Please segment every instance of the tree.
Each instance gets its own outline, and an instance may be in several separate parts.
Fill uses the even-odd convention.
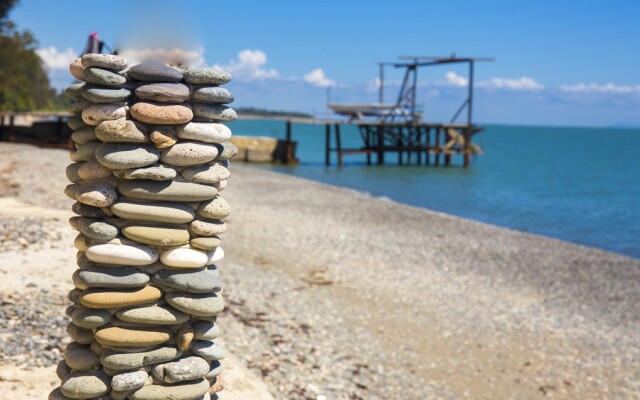
[[[17,4],[17,0],[0,0],[0,111],[22,111],[39,109],[49,106],[55,95],[55,91],[51,87],[42,61],[35,51],[38,43],[29,31],[18,31],[13,22],[8,19],[8,14],[12,7]]]

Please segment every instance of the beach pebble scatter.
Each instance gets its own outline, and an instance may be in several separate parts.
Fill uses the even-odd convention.
[[[73,304],[66,312],[71,318],[66,347],[56,347],[64,357],[57,369],[62,384],[50,394],[49,399],[78,398],[107,398],[151,400],[216,398],[215,393],[224,386],[219,382],[220,362],[227,352],[216,341],[219,331],[215,319],[225,306],[217,265],[224,255],[219,235],[226,231],[223,219],[231,210],[220,194],[229,178],[228,159],[234,155],[234,147],[229,144],[230,130],[221,123],[235,119],[235,110],[223,105],[233,100],[232,93],[218,86],[231,80],[229,73],[210,69],[179,67],[147,62],[135,64],[114,55],[88,54],[70,65],[71,74],[83,82],[73,84],[65,93],[75,101],[69,123],[77,150],[71,154],[67,175],[71,183],[65,190],[66,195],[76,201],[72,209],[76,215],[68,223],[80,233],[73,242],[78,250],[78,269],[73,276],[74,290],[68,295]],[[0,234],[17,235],[10,223]],[[194,121],[194,108],[199,111]]]

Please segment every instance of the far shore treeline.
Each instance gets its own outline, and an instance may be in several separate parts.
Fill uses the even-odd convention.
[[[37,44],[35,37],[27,30],[19,31],[13,22],[8,19],[8,15],[11,9],[17,4],[18,0],[0,0],[0,111],[60,110],[68,109],[70,102],[62,93],[56,93],[55,89],[51,87],[42,61],[35,51]]]

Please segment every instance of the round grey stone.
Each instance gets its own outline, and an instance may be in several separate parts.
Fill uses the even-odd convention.
[[[80,343],[72,342],[65,347],[63,355],[68,366],[75,370],[87,370],[99,365],[99,356],[91,350],[89,346],[78,344]]]
[[[230,172],[221,162],[214,162],[209,164],[186,168],[181,171],[181,176],[186,179],[198,183],[213,184],[229,178],[230,176]]]
[[[160,157],[159,151],[153,147],[122,143],[104,143],[96,148],[96,157],[99,163],[108,168],[115,169],[126,169],[144,167],[156,163]]]
[[[85,83],[81,82],[77,83],[76,83],[69,85],[66,89],[65,87],[64,93],[67,97],[73,100],[78,100],[82,97],[81,92],[82,89],[85,85]]]
[[[81,115],[73,115],[68,118],[67,123],[67,124],[70,128],[74,130],[79,129],[89,125],[82,119]]]
[[[73,183],[78,183],[82,181],[82,178],[79,176],[78,171],[80,167],[84,163],[78,162],[80,163],[75,163],[69,164],[66,168],[65,172],[67,179]]]
[[[91,344],[94,340],[93,332],[89,329],[81,328],[70,322],[67,327],[66,331],[71,338],[76,342],[82,344],[87,345]]]
[[[192,343],[191,347],[191,351],[195,354],[203,358],[208,361],[221,360],[226,356],[226,352],[224,348],[216,344],[212,341],[197,340]]]
[[[202,118],[207,120],[228,122],[233,121],[237,119],[237,115],[235,111],[231,108],[226,106],[217,104],[201,103],[193,103],[192,108],[193,113],[194,117]]]
[[[79,372],[74,372],[62,382],[61,389],[62,394],[68,397],[76,399],[91,399],[108,393],[110,386],[110,378],[101,371],[77,371]]]
[[[122,195],[135,199],[146,200],[171,201],[195,202],[202,201],[214,198],[218,191],[213,187],[192,183],[172,181],[129,180],[124,180],[119,182],[118,189]]]
[[[238,152],[238,148],[233,143],[229,142],[225,142],[223,143],[217,143],[215,144],[219,152],[215,160],[227,160],[234,157]]]
[[[146,382],[148,378],[148,373],[144,371],[134,371],[120,374],[113,376],[111,382],[111,386],[113,390],[120,391],[125,391],[138,389],[142,387]]]
[[[56,369],[56,373],[57,377],[61,380],[65,379],[71,374],[72,370],[63,359],[57,364]]]
[[[174,347],[162,347],[160,348],[144,352],[130,353],[121,353],[114,350],[108,349],[102,352],[100,360],[104,367],[117,371],[134,369],[156,364],[167,362],[175,359],[182,355],[182,351]]]
[[[197,210],[197,214],[199,217],[211,219],[219,219],[226,218],[231,212],[229,204],[219,195],[213,199],[200,204]]]
[[[217,85],[221,85],[227,83],[231,80],[231,74],[225,71],[215,69],[196,67],[192,67],[187,69],[184,73],[184,79],[187,83],[194,84]]]
[[[131,95],[131,91],[125,88],[107,88],[91,86],[85,86],[82,90],[81,95],[86,99],[95,103],[108,103],[124,101]]]
[[[80,282],[88,287],[117,288],[133,288],[145,286],[149,281],[149,276],[134,268],[113,268],[103,267],[101,268],[94,268],[85,270],[81,270],[78,274],[78,278]]]
[[[110,224],[102,221],[83,217],[78,220],[78,230],[85,235],[94,240],[106,242],[111,240],[118,236],[119,232],[118,228]]]
[[[172,307],[196,317],[212,317],[221,312],[224,308],[224,302],[220,293],[198,294],[174,292],[170,292],[165,295],[165,299]]]
[[[196,86],[192,88],[192,100],[196,102],[213,103],[225,104],[230,103],[234,101],[234,96],[226,89],[221,87],[211,86]]]
[[[162,203],[138,202],[127,200],[121,200],[111,206],[111,211],[120,218],[131,219],[150,222],[159,222],[174,223],[178,224],[187,223],[193,220],[195,213],[193,209],[186,204],[178,203]]]
[[[175,68],[162,64],[154,62],[145,62],[131,67],[128,72],[128,76],[139,81],[154,82],[161,82],[176,83],[181,81],[183,77],[183,74]]]
[[[126,78],[118,74],[108,70],[99,68],[86,68],[84,71],[84,76],[86,81],[90,83],[98,85],[113,86],[120,86],[126,82]]]
[[[201,379],[172,385],[149,385],[145,386],[133,393],[130,397],[131,400],[194,400],[199,398],[208,393],[210,384],[206,379]]]
[[[181,103],[187,100],[190,94],[189,89],[186,85],[178,83],[156,83],[154,84],[148,84],[140,86],[135,90],[136,96],[144,100],[149,100],[158,102],[175,103]]]
[[[223,368],[221,363],[217,360],[214,360],[211,364],[210,370],[205,376],[206,380],[211,380],[218,376],[222,373]]]
[[[75,202],[72,206],[72,211],[76,214],[83,217],[96,218],[103,218],[108,215],[100,208],[87,205],[79,202]]]
[[[194,339],[199,340],[211,340],[216,339],[219,335],[219,328],[215,322],[207,321],[197,321],[192,325],[194,332]]]
[[[90,142],[94,142],[98,141],[95,130],[95,127],[91,126],[87,126],[73,132],[71,135],[71,139],[76,143],[81,144],[85,144]]]
[[[197,270],[188,270],[184,271],[179,269],[164,269],[155,273],[151,278],[153,282],[161,286],[170,288],[189,293],[204,293],[217,292],[221,290],[222,286],[217,268],[214,266]]]
[[[91,329],[99,327],[104,325],[110,322],[113,316],[106,310],[96,309],[78,308],[73,311],[71,318],[74,324],[79,327],[87,329]]]
[[[184,381],[188,381],[204,377],[210,370],[210,363],[202,358],[195,356],[189,356],[169,363],[161,364],[154,366],[152,373],[153,377],[163,382],[170,383],[175,383]]]
[[[164,163],[175,166],[190,166],[204,164],[214,160],[218,154],[218,149],[215,145],[197,142],[179,142],[168,148],[162,150],[160,158]]]

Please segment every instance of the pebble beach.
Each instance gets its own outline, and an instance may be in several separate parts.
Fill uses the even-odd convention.
[[[278,399],[475,399],[520,398],[631,399],[640,398],[640,260],[534,235],[509,230],[404,205],[352,191],[266,171],[232,162],[230,184],[224,196],[233,205],[221,271],[227,305],[219,317],[225,348]],[[40,398],[58,384],[54,369],[67,342],[65,309],[74,266],[73,231],[67,222],[72,202],[61,191],[68,184],[64,169],[69,162],[69,151],[1,143],[0,156],[0,398]]]

